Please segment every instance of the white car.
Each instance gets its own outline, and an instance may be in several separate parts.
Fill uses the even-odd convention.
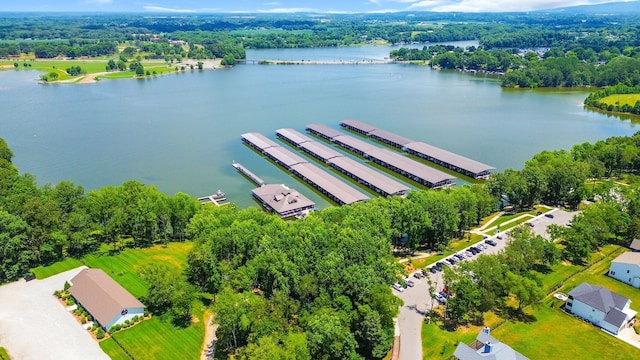
[[[399,292],[403,292],[404,290],[404,288],[398,283],[396,283],[392,285],[393,289],[394,289]]]

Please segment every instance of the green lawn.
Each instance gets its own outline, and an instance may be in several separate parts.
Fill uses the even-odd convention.
[[[186,264],[186,257],[188,252],[194,245],[189,242],[183,243],[169,243],[167,247],[159,245],[150,248],[140,249],[127,249],[114,256],[90,254],[83,258],[84,264],[92,268],[99,268],[104,270],[120,284],[138,298],[145,295],[147,291],[147,286],[139,276],[140,269],[146,264],[154,262],[159,262],[170,266],[182,271]]]
[[[614,94],[603,98],[598,101],[604,103],[608,105],[617,105],[621,106],[627,104],[633,107],[637,101],[640,101],[640,94]]]
[[[80,260],[73,258],[67,258],[67,259],[60,261],[48,266],[40,266],[33,269],[32,270],[36,276],[37,279],[43,279],[78,267],[84,265]]]
[[[9,360],[10,358],[5,348],[1,347],[0,348],[0,359],[5,360]]]
[[[115,333],[115,338],[137,359],[192,359],[197,358],[202,348],[204,337],[204,325],[202,320],[184,329],[177,329],[168,321],[153,317],[131,328]],[[101,348],[113,359],[129,359],[113,340],[109,339],[100,343]]]

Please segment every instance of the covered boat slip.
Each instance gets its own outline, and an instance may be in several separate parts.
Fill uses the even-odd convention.
[[[482,163],[431,145],[421,142],[417,142],[401,136],[356,120],[343,120],[340,125],[345,128],[402,150],[406,152],[467,176],[474,178],[487,178],[495,168]]]
[[[299,148],[317,158],[330,165],[331,167],[355,180],[360,184],[365,186],[384,196],[397,195],[406,195],[411,188],[373,169],[368,166],[350,158],[327,146],[319,143],[293,129],[280,129],[276,133],[279,137],[292,144],[300,143]],[[360,140],[354,139],[358,142],[366,144]]]
[[[325,195],[339,204],[351,204],[358,201],[368,200],[369,197],[347,184],[326,172],[315,165],[310,163],[305,159],[289,150],[281,146],[259,133],[246,133],[241,136],[244,142],[278,164],[282,166],[311,185]]]

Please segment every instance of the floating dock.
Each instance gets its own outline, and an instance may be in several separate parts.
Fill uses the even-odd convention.
[[[253,173],[248,169],[239,163],[233,161],[232,166],[236,169],[258,185],[260,186],[264,186],[265,182],[259,177]]]
[[[366,165],[350,158],[300,133],[293,129],[281,129],[276,132],[279,137],[288,142],[297,146],[304,151],[328,164],[335,169],[353,179],[359,183],[375,191],[383,196],[388,196],[395,195],[404,196],[410,191],[409,187],[387,176],[382,174]]]
[[[298,155],[272,141],[261,134],[253,132],[254,133],[246,133],[241,135],[242,140],[250,146],[297,176],[340,205],[347,204],[351,204],[360,201],[365,201],[370,198],[361,192],[326,172]]]
[[[220,190],[218,190],[215,194],[203,197],[197,198],[200,202],[204,204],[208,203],[212,203],[216,205],[216,206],[220,206],[230,204],[227,201],[225,193]]]
[[[451,186],[455,184],[455,177],[404,156],[385,149],[380,148],[372,144],[335,130],[322,125],[313,124],[306,127],[307,131],[329,140],[340,146],[399,174],[417,182],[430,188],[438,188]]]
[[[481,178],[487,178],[496,168],[448,151],[423,142],[418,142],[359,121],[357,120],[343,120],[340,125],[345,128],[365,136],[369,137],[436,164],[470,177],[478,179]],[[309,131],[315,131],[315,128]]]

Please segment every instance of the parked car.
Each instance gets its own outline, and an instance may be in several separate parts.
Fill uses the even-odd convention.
[[[429,270],[430,272],[434,274],[437,273],[438,270],[436,266],[435,265],[429,268]]]
[[[458,253],[458,254],[453,255],[460,260],[464,260],[465,258],[465,256],[461,254]]]
[[[414,287],[415,285],[415,283],[411,280],[407,278],[406,280],[405,278],[405,282],[408,287]]]
[[[424,277],[423,273],[420,271],[417,272],[412,275],[417,279],[422,279],[420,278]]]
[[[544,216],[548,218],[554,218],[554,215],[550,213],[546,213]]]
[[[531,227],[532,227],[536,226],[532,223],[529,223],[527,224]]]
[[[392,285],[393,289],[394,289],[399,292],[403,292],[404,290],[404,288],[398,283],[396,283]]]
[[[538,216],[542,214],[542,212],[541,211],[537,211],[536,215]]]
[[[476,254],[482,251],[481,247],[480,246],[482,244],[477,245],[479,246],[475,246],[470,247],[471,250],[476,252]]]
[[[482,250],[486,250],[487,248],[487,246],[481,243],[477,244],[478,250],[479,248],[482,252]]]
[[[495,241],[488,239],[489,240],[485,240],[485,244],[486,243],[492,246],[496,246],[498,244]]]
[[[25,273],[23,277],[24,277],[25,281],[30,281],[36,279],[36,277],[34,273],[32,272],[27,272],[29,273]]]
[[[438,271],[442,271],[442,266],[444,266],[446,265],[442,262],[437,262],[435,265],[436,270]]]
[[[452,258],[449,258],[445,259],[445,264],[446,266],[450,266],[454,265],[457,261]]]
[[[445,298],[439,293],[435,293],[437,294],[434,294],[435,299],[440,303],[442,304],[446,303],[446,298]]]
[[[469,258],[473,257],[473,255],[476,255],[474,253],[469,250],[466,250],[464,254]]]

